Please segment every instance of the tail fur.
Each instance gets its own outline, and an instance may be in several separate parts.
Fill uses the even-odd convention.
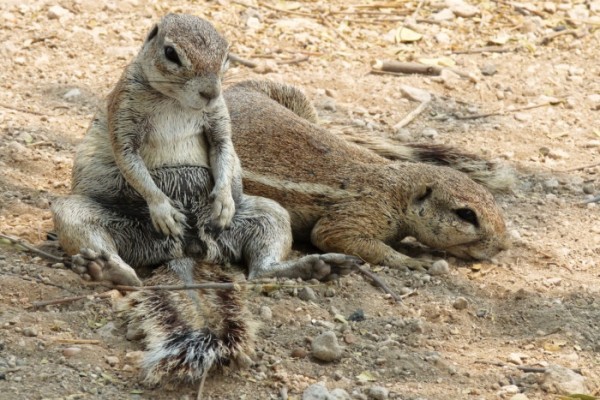
[[[447,166],[465,173],[472,179],[486,187],[493,192],[506,192],[511,190],[517,181],[514,171],[507,166],[483,159],[476,155],[461,151],[449,146],[417,143],[401,144],[388,139],[367,134],[359,135],[347,132],[336,132],[336,134],[351,142],[367,148],[385,158],[392,160],[415,162],[421,162],[434,165]]]
[[[306,96],[303,91],[293,86],[272,81],[264,80],[248,80],[233,85],[236,87],[244,88],[263,93],[286,108],[293,112],[300,117],[313,123],[317,123],[318,119],[316,110]]]
[[[145,352],[141,367],[144,372],[144,382],[150,385],[177,381],[192,382],[200,380],[213,366],[225,365],[231,360],[241,363],[247,362],[253,350],[253,325],[244,304],[242,293],[238,290],[188,290],[184,291],[141,291],[133,292],[126,296],[120,307],[129,322],[137,325],[145,335]],[[221,267],[204,263],[198,263],[190,259],[178,260],[158,269],[150,279],[146,281],[146,285],[167,284],[184,284],[210,282],[233,282],[232,277],[221,270]]]

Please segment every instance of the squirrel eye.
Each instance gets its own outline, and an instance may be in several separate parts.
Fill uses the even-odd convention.
[[[456,213],[458,217],[467,222],[468,222],[477,227],[479,226],[478,220],[476,214],[472,209],[466,208],[461,208],[463,209],[459,209],[455,210],[455,214]]]
[[[424,201],[426,199],[431,196],[432,192],[432,188],[431,187],[427,187],[425,191],[422,195],[417,198],[417,201],[420,202]]]
[[[165,46],[164,51],[165,57],[170,61],[176,64],[181,66],[182,65],[180,60],[175,49],[171,46]]]

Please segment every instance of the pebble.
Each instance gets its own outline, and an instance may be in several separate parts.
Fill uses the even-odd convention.
[[[118,357],[114,356],[105,356],[104,358],[107,363],[112,367],[116,366],[119,362],[120,361]]]
[[[446,0],[446,6],[449,7],[452,12],[457,16],[465,18],[470,18],[475,16],[479,14],[480,12],[478,7],[471,5],[467,3],[462,0]]]
[[[38,332],[36,328],[32,327],[27,327],[23,329],[23,335],[27,337],[36,337],[38,336]]]
[[[262,27],[262,23],[260,21],[257,17],[249,17],[246,22],[246,26],[251,29],[258,29]]]
[[[320,360],[328,362],[336,360],[340,358],[342,354],[342,349],[339,345],[335,333],[332,331],[327,331],[314,338],[311,344],[312,350],[312,356]]]
[[[136,326],[131,326],[131,325],[127,327],[127,331],[125,336],[127,340],[131,341],[135,341],[143,339],[145,335],[142,329]]]
[[[309,287],[304,287],[298,291],[298,298],[299,298],[304,301],[316,301],[317,297],[313,289]]]
[[[267,321],[272,319],[272,310],[267,306],[262,306],[260,309],[259,314],[261,319]]]
[[[299,347],[292,350],[291,355],[292,358],[305,358],[307,355],[307,350],[303,348]]]
[[[324,295],[326,297],[334,297],[336,293],[335,288],[331,287],[327,287],[327,288]]]
[[[76,355],[81,352],[81,348],[77,347],[70,347],[62,350],[62,354],[66,357],[72,357]]]
[[[527,113],[520,112],[516,112],[515,114],[514,112],[514,119],[520,122],[525,122],[531,119],[531,115]]]
[[[510,400],[529,400],[527,396],[526,395],[522,393],[518,393],[511,397]]]
[[[588,389],[585,382],[585,378],[581,375],[570,369],[557,365],[552,364],[547,366],[542,379],[541,387],[545,390],[551,393],[565,394],[565,395],[573,393],[587,393]]]
[[[63,97],[66,100],[73,100],[80,96],[81,94],[81,90],[77,88],[72,88],[74,89],[71,89],[64,94]]]
[[[389,395],[389,391],[385,388],[380,386],[373,386],[368,389],[367,394],[370,399],[377,400],[384,400],[388,399]]]
[[[433,128],[426,128],[422,130],[421,135],[426,138],[433,139],[435,139],[439,134],[437,130]]]
[[[520,353],[510,353],[507,358],[507,361],[513,364],[518,365],[522,365],[523,363],[523,358],[527,358],[527,357]]]
[[[489,63],[483,64],[480,68],[481,73],[485,76],[492,76],[496,74],[497,72],[497,68],[495,64]]]
[[[141,363],[144,357],[144,352],[142,351],[131,351],[133,352],[128,352],[126,353],[124,358],[125,362],[129,364],[133,364],[135,366],[139,366]]]
[[[337,110],[336,103],[334,99],[332,98],[327,98],[323,100],[320,105],[322,109],[334,112]]]
[[[445,275],[449,273],[449,265],[447,261],[445,260],[436,260],[429,269],[428,271],[430,275],[435,275],[433,276],[441,275]]]
[[[310,386],[304,391],[302,396],[302,400],[330,400],[329,392],[325,386],[321,383],[317,383]]]
[[[332,400],[351,400],[351,398],[347,391],[343,389],[339,388],[335,388],[330,392],[330,396],[329,399]]]
[[[594,194],[595,192],[595,188],[594,184],[590,184],[592,183],[588,184],[584,184],[582,189],[585,194]]]
[[[428,91],[410,86],[406,85],[400,85],[400,90],[403,97],[413,101],[422,102],[427,102],[431,101],[431,95]]]
[[[558,188],[560,185],[558,181],[558,179],[553,177],[548,179],[543,182],[543,186],[546,190],[548,192]]]
[[[455,15],[453,11],[449,8],[445,8],[440,11],[432,15],[432,19],[439,22],[451,20],[455,18]]]
[[[407,129],[405,128],[400,128],[395,131],[392,137],[396,140],[403,142],[410,142],[414,140],[412,133]]]
[[[519,393],[520,390],[518,386],[514,385],[507,385],[503,386],[498,390],[497,395],[502,396],[504,396],[510,394],[514,394]]]
[[[453,307],[458,310],[462,310],[467,308],[468,306],[468,300],[463,297],[457,297],[453,303]]]
[[[59,19],[65,16],[71,15],[70,11],[64,8],[59,5],[54,5],[49,8],[47,14],[48,19]]]

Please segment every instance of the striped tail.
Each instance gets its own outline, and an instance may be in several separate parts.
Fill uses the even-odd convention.
[[[231,360],[246,364],[253,349],[253,324],[245,307],[240,290],[220,290],[142,291],[133,292],[126,296],[120,308],[130,323],[135,323],[144,334],[145,354],[141,366],[144,372],[144,383],[151,385],[170,382],[198,382],[214,366],[227,365]],[[233,282],[232,277],[220,270],[219,266],[203,263],[198,263],[190,259],[171,261],[167,266],[159,268],[150,279],[146,281],[146,285],[175,285],[211,282]]]
[[[408,144],[400,144],[392,140],[367,134],[357,134],[345,131],[336,131],[335,134],[351,142],[366,148],[387,159],[411,162],[420,162],[434,165],[447,166],[467,174],[470,178],[484,186],[493,192],[506,192],[511,191],[517,181],[514,171],[505,165],[486,160],[476,155],[460,151],[453,147],[442,145],[414,143]]]

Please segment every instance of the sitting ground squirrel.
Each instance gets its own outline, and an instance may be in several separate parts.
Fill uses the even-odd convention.
[[[490,192],[463,173],[451,168],[418,163],[391,161],[375,153],[328,132],[316,125],[316,113],[302,91],[290,86],[266,81],[245,81],[227,88],[224,93],[232,121],[233,141],[242,162],[245,192],[266,197],[281,203],[290,213],[293,233],[296,240],[309,241],[321,250],[355,255],[370,263],[398,267],[420,268],[429,266],[430,261],[410,258],[394,249],[405,236],[413,236],[421,243],[464,259],[487,259],[510,246],[502,214]]]
[[[210,264],[245,263],[249,278],[272,276],[309,279],[326,279],[349,272],[361,262],[356,257],[335,253],[311,255],[284,261],[291,250],[292,236],[289,213],[274,200],[242,194],[239,162],[231,143],[230,120],[221,90],[221,79],[227,65],[228,44],[209,22],[195,16],[168,14],[150,31],[139,54],[126,69],[103,107],[97,113],[75,155],[72,179],[72,194],[54,200],[52,207],[53,218],[60,245],[73,259],[74,270],[88,279],[109,280],[116,284],[141,285],[134,268],[164,265],[153,279],[187,284],[205,280],[231,281],[223,272],[208,274]],[[186,290],[177,294],[141,293],[128,296],[128,315],[134,320],[142,320],[148,352],[143,363],[147,382],[157,382],[165,375],[192,380],[203,376],[213,363],[239,358],[251,349],[251,336],[239,296],[234,290],[209,292]]]

